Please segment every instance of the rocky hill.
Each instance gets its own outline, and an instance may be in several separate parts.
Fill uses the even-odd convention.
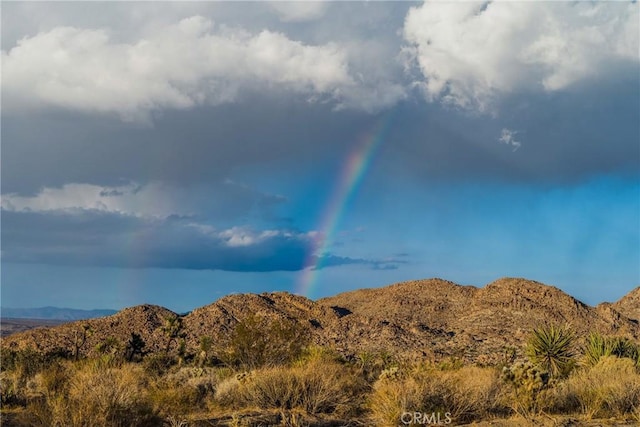
[[[138,334],[145,340],[145,350],[156,351],[162,349],[166,341],[165,336],[161,329],[167,317],[176,316],[173,312],[163,307],[148,305],[141,305],[128,308],[110,316],[67,323],[54,327],[41,327],[8,336],[3,338],[2,348],[20,349],[29,347],[44,352],[52,352],[63,350],[73,353],[75,346],[81,343],[80,354],[91,354],[99,344],[110,338],[114,338],[121,343],[127,343],[133,331]]]
[[[466,360],[484,363],[493,363],[511,348],[521,348],[533,327],[549,322],[571,325],[582,337],[594,330],[608,335],[623,335],[638,340],[640,336],[638,323],[618,312],[615,308],[590,307],[558,289],[533,281],[515,278],[504,278],[491,283],[482,288],[463,286],[439,279],[424,280],[401,283],[384,288],[358,290],[323,299],[318,303],[342,307],[370,319],[399,327],[411,334],[414,348],[435,359],[451,356],[461,357]]]
[[[310,331],[312,341],[321,345],[330,346],[348,357],[364,351],[385,350],[402,357],[440,360],[450,357],[458,357],[470,362],[497,363],[513,348],[521,348],[532,328],[545,322],[569,324],[582,336],[592,331],[640,339],[640,327],[636,318],[640,308],[639,289],[635,290],[615,304],[602,304],[596,307],[586,305],[554,287],[523,279],[504,278],[480,288],[459,285],[438,278],[400,283],[382,288],[357,290],[314,301],[290,293],[240,294],[230,295],[181,317],[186,346],[189,351],[196,351],[201,337],[206,336],[213,338],[214,349],[219,350],[237,323],[253,315],[266,319],[287,319],[300,324]],[[80,353],[92,354],[99,343],[110,337],[126,343],[132,332],[139,334],[145,342],[147,351],[161,350],[168,342],[162,328],[166,318],[177,315],[162,307],[144,305],[126,309],[112,316],[71,323],[51,328],[41,328],[9,336],[3,340],[2,347],[21,348],[30,347],[49,352],[58,347],[69,348],[85,325],[92,331]],[[174,350],[178,343],[171,343]]]
[[[612,308],[628,318],[633,319],[640,322],[640,287],[636,287],[636,288],[623,297],[618,301],[612,304]]]

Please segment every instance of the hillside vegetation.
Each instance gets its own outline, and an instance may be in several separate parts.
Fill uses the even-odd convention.
[[[451,424],[514,419],[516,424],[533,420],[540,423],[570,420],[587,425],[594,419],[611,418],[630,425],[640,421],[640,357],[638,316],[638,288],[616,303],[589,307],[555,288],[523,279],[501,279],[482,288],[461,286],[443,280],[433,279],[396,284],[385,288],[359,290],[315,301],[285,293],[231,295],[183,316],[157,306],[146,305],[129,308],[111,316],[23,332],[2,339],[1,390],[3,425],[125,426],[134,425],[277,425],[290,426]]]

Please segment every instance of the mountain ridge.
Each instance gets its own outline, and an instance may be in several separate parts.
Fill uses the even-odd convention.
[[[288,320],[308,329],[312,343],[333,348],[347,358],[365,351],[387,351],[404,358],[423,358],[438,360],[454,357],[470,362],[484,364],[497,364],[509,348],[521,348],[532,328],[548,322],[572,325],[581,337],[595,331],[608,335],[622,335],[637,341],[640,337],[638,320],[629,316],[640,309],[640,300],[637,288],[615,303],[589,306],[555,287],[522,278],[501,278],[483,287],[465,286],[441,279],[427,279],[397,283],[385,287],[354,290],[314,301],[305,297],[284,292],[228,295],[181,316],[186,350],[196,353],[201,337],[208,336],[214,343],[214,351],[223,351],[224,344],[238,323],[251,316],[272,320]],[[146,304],[125,309],[111,316],[69,323],[51,328],[40,328],[8,336],[3,341],[3,348],[25,348],[30,346],[41,351],[52,351],[62,343],[68,343],[79,328],[86,324],[93,332],[82,350],[83,354],[92,354],[101,340],[112,337],[125,344],[133,331],[147,343],[146,350],[151,352],[163,349],[168,341],[161,330],[166,318],[178,315],[163,307]],[[169,343],[174,352],[179,343]]]

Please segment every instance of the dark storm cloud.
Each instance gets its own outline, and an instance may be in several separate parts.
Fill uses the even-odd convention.
[[[85,266],[107,266],[137,268],[167,268],[248,272],[281,271],[297,271],[305,268],[313,246],[312,241],[307,235],[286,230],[254,231],[250,229],[235,228],[219,230],[193,223],[188,219],[171,217],[164,220],[140,218],[126,215],[85,210],[62,212],[21,212],[3,211],[2,241],[3,245],[3,262],[33,263]],[[335,266],[349,264],[359,264],[378,265],[375,261],[328,255],[325,266]]]
[[[432,180],[487,180],[534,182],[572,181],[603,173],[634,173],[639,167],[639,100],[638,61],[605,66],[596,60],[585,60],[588,65],[602,68],[585,77],[577,73],[572,83],[557,89],[544,90],[523,62],[507,62],[514,48],[527,45],[528,36],[509,26],[519,36],[515,41],[502,40],[495,50],[482,48],[492,78],[501,71],[498,65],[506,63],[509,78],[492,97],[494,110],[490,113],[445,106],[434,91],[433,99],[425,100],[423,92],[411,89],[415,83],[429,82],[430,73],[411,62],[402,64],[402,50],[414,46],[417,60],[430,57],[429,45],[416,32],[421,21],[438,15],[423,8],[413,10],[411,23],[403,22],[411,3],[331,3],[321,13],[311,12],[303,23],[265,5],[229,4],[123,4],[86,6],[11,4],[2,21],[13,15],[18,23],[35,17],[42,25],[6,26],[14,47],[16,40],[67,25],[83,28],[107,28],[113,42],[134,43],[142,37],[196,15],[212,20],[215,35],[220,27],[245,28],[252,36],[264,29],[282,33],[292,41],[299,40],[307,46],[323,46],[334,43],[345,52],[349,75],[357,84],[339,88],[360,93],[348,95],[362,100],[365,94],[393,94],[392,85],[406,88],[407,100],[390,99],[377,114],[353,107],[337,109],[337,100],[317,98],[313,93],[288,91],[268,83],[240,90],[235,98],[218,106],[196,105],[189,108],[152,110],[149,122],[124,123],[117,112],[73,111],[59,106],[12,113],[10,97],[3,100],[3,144],[2,193],[34,194],[42,188],[77,183],[116,186],[129,182],[145,183],[153,180],[186,186],[217,184],[235,176],[309,175],[340,163],[360,136],[374,128],[376,122],[394,116],[377,165],[379,175],[401,173],[417,183]],[[516,152],[498,141],[504,128],[517,130],[521,147]],[[467,89],[481,81],[451,72],[451,83]],[[434,27],[439,44],[454,43]],[[583,57],[594,49],[578,44],[574,47]],[[459,49],[473,49],[472,37]],[[472,25],[473,21],[452,22],[451,25]],[[442,19],[454,19],[456,14],[442,15]],[[486,14],[499,7],[493,4]],[[557,73],[565,69],[550,67]]]
[[[33,193],[42,187],[57,186],[72,182],[117,186],[124,180],[142,182],[157,180],[185,185],[218,182],[233,175],[238,169],[273,170],[274,166],[310,168],[323,158],[335,158],[357,137],[362,128],[373,122],[372,116],[362,113],[337,113],[328,106],[308,104],[303,99],[256,96],[231,105],[183,111],[168,111],[157,117],[152,126],[122,123],[115,118],[111,120],[72,113],[44,113],[23,117],[9,116],[3,122],[3,158],[2,181],[3,192]]]
[[[253,175],[313,173],[341,160],[362,134],[392,113],[384,112],[377,115],[352,111],[333,111],[330,106],[310,105],[299,99],[255,95],[233,105],[197,109],[187,112],[166,112],[150,127],[71,114],[42,114],[25,117],[6,117],[3,121],[3,148],[2,193],[32,194],[44,187],[60,186],[66,183],[86,183],[117,186],[129,181],[144,182],[155,180],[184,185],[220,183],[227,178],[249,172]],[[637,172],[640,158],[638,118],[640,90],[638,80],[626,78],[587,88],[583,91],[505,100],[505,111],[495,118],[453,110],[443,110],[435,104],[407,102],[397,106],[377,164],[381,173],[400,173],[416,180],[433,179],[477,180],[481,179],[530,182],[575,181],[596,174]],[[503,128],[517,129],[521,148],[515,151],[497,141]]]
[[[408,198],[438,182],[516,182],[532,185],[574,182],[605,174],[637,175],[640,165],[640,86],[637,60],[613,60],[589,45],[572,45],[589,72],[570,74],[572,62],[545,63],[539,56],[534,71],[514,53],[537,44],[511,20],[508,27],[519,37],[499,41],[497,47],[481,46],[484,67],[447,67],[478,49],[474,36],[461,43],[449,37],[447,19],[457,19],[457,12],[442,15],[444,26],[424,27],[440,12],[415,9],[409,27],[403,21],[412,3],[331,3],[325,8],[285,11],[240,3],[166,4],[68,5],[9,4],[3,15],[3,67],[11,62],[13,80],[3,79],[2,156],[2,196],[32,196],[73,183],[107,187],[100,197],[121,197],[121,187],[136,183],[141,190],[152,183],[170,186],[177,202],[196,200],[191,209],[175,210],[164,220],[85,210],[88,206],[74,205],[76,213],[3,211],[3,261],[251,271],[300,270],[312,256],[313,246],[303,232],[287,232],[280,227],[286,216],[292,229],[306,219],[304,232],[313,230],[314,208],[284,209],[290,197],[331,193],[342,166],[362,138],[383,138],[364,186],[382,183]],[[136,76],[123,51],[143,57],[139,42],[147,37],[155,48],[148,57],[161,63]],[[362,264],[379,269],[395,268],[402,263],[327,255],[315,260],[322,266]],[[184,38],[172,51],[183,55],[195,41],[201,47],[183,64],[162,52],[165,27]],[[119,96],[97,85],[95,75],[112,58],[123,63],[110,83]],[[215,55],[237,37],[241,39],[236,69]],[[420,30],[428,29],[451,57],[438,57]],[[55,47],[77,59],[77,63],[60,65],[47,44],[53,40]],[[518,150],[499,141],[504,129],[517,131]],[[270,186],[285,182],[292,194],[271,194]],[[187,222],[196,221],[216,227],[214,235]],[[246,223],[258,230],[279,230],[272,234],[242,229]],[[628,31],[631,48],[637,47],[637,34]],[[280,60],[264,60],[263,52],[272,52]],[[96,49],[73,50],[84,41]],[[494,27],[487,19],[481,29],[491,33]],[[326,75],[316,68],[329,59]],[[255,190],[242,182],[265,185]],[[278,56],[289,49],[294,55]],[[437,75],[447,72],[447,82]],[[234,237],[243,243],[228,244]],[[469,18],[462,25],[476,25]]]
[[[512,96],[502,102],[501,113],[494,118],[452,109],[440,109],[436,104],[404,105],[399,107],[401,112],[395,115],[394,124],[384,145],[378,161],[387,174],[400,174],[415,182],[468,181],[486,181],[543,185],[581,181],[593,176],[611,174],[635,175],[640,169],[640,129],[638,117],[640,117],[640,83],[631,70],[622,78],[551,95],[547,94],[530,95],[526,98]],[[504,128],[517,130],[520,147],[516,150],[498,141]]]

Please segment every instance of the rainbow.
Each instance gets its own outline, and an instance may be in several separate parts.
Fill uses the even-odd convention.
[[[296,286],[296,293],[311,298],[316,287],[325,255],[332,244],[337,230],[353,196],[370,166],[379,147],[385,139],[391,126],[394,114],[390,113],[380,118],[371,129],[361,135],[356,145],[347,158],[340,172],[339,177],[323,212],[319,223],[318,232],[314,239],[313,249],[310,253],[305,263],[305,267]]]

